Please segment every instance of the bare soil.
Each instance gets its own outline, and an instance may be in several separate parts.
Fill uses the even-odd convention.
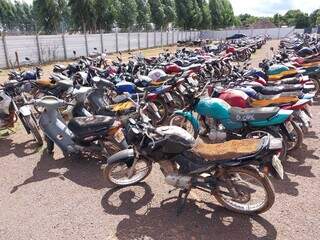
[[[320,235],[319,221],[320,217],[320,165],[319,161],[320,107],[317,101],[313,107],[313,126],[305,136],[304,143],[300,149],[294,152],[284,164],[286,173],[284,180],[273,180],[276,193],[276,200],[274,206],[267,212],[258,216],[251,216],[236,214],[228,211],[223,208],[209,195],[196,191],[191,192],[190,199],[181,215],[177,218],[175,198],[178,192],[167,193],[172,188],[164,183],[164,178],[156,165],[150,176],[142,184],[122,189],[109,189],[101,175],[100,169],[94,161],[72,161],[65,159],[57,149],[53,158],[49,156],[41,149],[35,150],[35,144],[31,141],[32,137],[27,135],[20,126],[16,128],[16,133],[0,139],[0,240],[49,239],[124,239],[229,239],[298,239],[318,239]],[[254,64],[266,56],[270,45],[276,46],[278,42],[271,41],[254,56]]]

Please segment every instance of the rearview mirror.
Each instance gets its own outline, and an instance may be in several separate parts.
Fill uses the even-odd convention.
[[[76,56],[76,52],[77,51],[73,50],[73,55]]]

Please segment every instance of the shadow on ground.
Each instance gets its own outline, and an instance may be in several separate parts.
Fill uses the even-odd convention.
[[[276,239],[277,235],[277,231],[273,225],[261,216],[251,216],[238,214],[230,212],[219,206],[208,202],[200,202],[190,199],[187,203],[181,215],[177,216],[176,213],[177,205],[176,198],[170,198],[161,202],[160,207],[152,207],[148,206],[153,198],[153,194],[150,187],[146,183],[142,183],[136,186],[124,188],[112,189],[107,192],[101,200],[101,204],[106,214],[113,215],[128,215],[118,225],[114,238],[122,240],[129,239]],[[143,192],[143,196],[139,196],[133,189],[141,188]],[[258,226],[259,230],[257,234],[253,226],[254,221]],[[117,195],[118,201],[114,200],[114,195]],[[141,208],[146,210],[141,212]],[[199,208],[198,204],[203,205]],[[117,205],[113,205],[116,201]]]
[[[56,160],[50,155],[44,151],[41,156],[41,158],[38,162],[33,171],[33,175],[27,179],[22,183],[14,186],[10,192],[12,193],[16,192],[19,188],[31,183],[39,182],[47,180],[51,178],[58,178],[62,180],[67,179],[81,186],[96,189],[101,189],[106,187],[106,183],[102,177],[101,174],[100,164],[94,159],[92,160],[80,159],[76,161],[74,160],[63,158]]]

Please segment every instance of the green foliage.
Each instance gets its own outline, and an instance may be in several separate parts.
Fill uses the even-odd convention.
[[[164,11],[164,27],[167,27],[168,24],[175,21],[176,17],[175,4],[173,0],[162,0],[162,3]]]
[[[320,9],[318,9],[314,11],[310,14],[310,23],[312,26],[316,26],[320,25]]]
[[[198,0],[177,0],[175,1],[176,5],[177,21],[178,26],[184,28],[184,29],[197,28],[201,23],[203,19],[202,17],[201,10],[198,4]]]
[[[161,0],[149,0],[150,7],[151,13],[151,19],[154,24],[156,29],[159,29],[164,25],[165,21],[165,17],[166,17],[163,4],[162,4]]]
[[[239,19],[241,23],[242,26],[248,27],[252,24],[256,22],[259,18],[253,16],[249,14],[241,14],[240,16],[239,14]]]
[[[136,18],[137,25],[140,29],[146,26],[150,21],[151,13],[150,6],[147,0],[136,0],[137,10],[137,20]]]
[[[119,0],[118,11],[117,9],[118,15],[118,23],[120,27],[124,29],[128,29],[131,26],[136,22],[137,14],[137,5],[135,1],[136,0]]]
[[[93,0],[69,0],[69,5],[71,9],[71,11],[73,23],[75,30],[92,31],[92,32],[96,30],[96,20],[95,1]]]
[[[209,6],[206,0],[198,0],[198,4],[201,10],[202,18],[202,20],[198,27],[200,29],[210,29],[211,27],[211,16]]]
[[[96,16],[96,23],[97,27],[101,30],[110,30],[117,16],[117,8],[116,10],[117,5],[117,1],[115,0],[96,0],[95,2]]]

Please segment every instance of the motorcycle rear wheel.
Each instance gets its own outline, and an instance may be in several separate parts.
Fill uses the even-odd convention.
[[[268,177],[263,174],[258,172],[255,168],[247,166],[248,167],[238,167],[234,168],[226,169],[222,176],[217,177],[219,178],[217,189],[213,194],[219,203],[229,210],[240,213],[245,214],[259,214],[265,212],[271,208],[274,203],[275,199],[275,193],[274,188],[271,182]],[[237,192],[240,195],[236,198],[233,197],[230,189]],[[249,204],[249,202],[256,199],[260,200],[262,201],[254,204]],[[260,190],[254,190],[250,187],[260,187]],[[255,196],[252,195],[257,193],[257,195]]]

